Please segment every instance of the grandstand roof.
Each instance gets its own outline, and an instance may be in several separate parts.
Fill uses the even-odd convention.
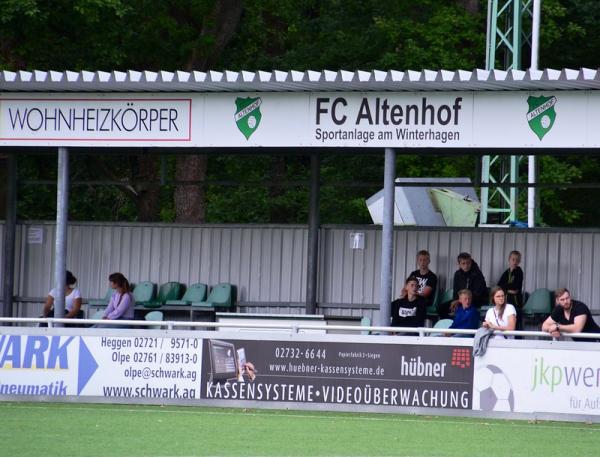
[[[577,69],[516,70],[505,71],[476,69],[471,71],[464,70],[450,71],[446,70],[400,71],[393,70],[351,71],[244,71],[211,71],[207,72],[193,71],[111,71],[0,71],[0,92],[292,92],[315,91],[507,91],[534,90],[600,90],[600,73],[597,69]]]

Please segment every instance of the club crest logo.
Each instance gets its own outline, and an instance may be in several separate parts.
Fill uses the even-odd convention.
[[[545,96],[536,97],[530,96],[527,100],[529,109],[526,116],[530,128],[538,137],[540,141],[551,129],[554,124],[556,117],[556,112],[554,107],[557,101],[556,96],[544,97]]]
[[[255,98],[248,97],[244,98],[237,97],[235,101],[236,106],[235,121],[238,128],[246,138],[248,140],[250,137],[256,130],[260,124],[262,116],[260,109],[263,100],[259,97]]]

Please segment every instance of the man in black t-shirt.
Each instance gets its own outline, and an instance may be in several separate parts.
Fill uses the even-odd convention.
[[[555,291],[556,302],[556,306],[549,317],[542,323],[542,331],[548,332],[554,337],[559,337],[564,334],[577,333],[600,333],[600,327],[595,322],[588,307],[584,303],[571,299],[570,292],[565,288],[561,288]],[[572,338],[576,341],[598,341],[598,340],[583,338]]]
[[[427,305],[422,297],[418,296],[417,292],[418,288],[418,283],[417,279],[413,277],[409,277],[405,283],[404,290],[406,290],[406,296],[393,301],[391,304],[392,316],[391,314],[392,326],[401,327],[423,327],[425,322]]]
[[[416,260],[418,269],[410,273],[409,277],[413,277],[417,279],[418,285],[417,295],[423,298],[427,306],[430,306],[433,302],[435,296],[435,292],[437,288],[437,276],[429,269],[430,259],[430,253],[426,250],[422,250],[417,253]]]
[[[416,261],[418,269],[410,273],[409,277],[413,277],[417,279],[418,285],[417,295],[423,299],[427,307],[433,303],[437,286],[437,277],[433,272],[429,270],[430,258],[430,253],[426,250],[422,250],[417,253]],[[407,291],[405,287],[400,292],[400,298],[406,297]]]

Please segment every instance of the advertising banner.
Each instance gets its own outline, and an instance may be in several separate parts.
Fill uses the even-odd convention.
[[[551,413],[600,415],[600,357],[596,351],[529,348],[520,348],[490,348],[484,356],[475,359],[473,402],[473,410],[531,413]]]
[[[208,339],[203,346],[201,397],[208,400],[254,400],[262,402],[281,402],[359,405],[374,405],[425,408],[471,409],[471,399],[473,368],[471,347],[434,345],[342,343],[334,342],[306,342]]]
[[[285,403],[299,409],[313,405],[337,407],[368,406],[385,408],[444,409],[457,412],[472,410],[485,413],[567,414],[587,417],[600,415],[600,358],[597,350],[576,348],[575,344],[565,348],[530,346],[528,341],[515,341],[511,347],[490,346],[483,357],[472,358],[472,346],[447,341],[443,344],[413,344],[390,337],[390,342],[344,341],[324,338],[320,341],[297,339],[268,340],[256,335],[239,338],[206,338],[206,332],[178,332],[181,336],[120,336],[115,332],[109,336],[50,335],[46,334],[0,334],[0,396],[22,396],[26,399],[71,397],[128,400],[171,401],[238,406],[247,401],[272,406]]]
[[[57,143],[72,143],[89,144],[99,140],[104,142],[130,144],[156,142],[178,142],[189,143],[191,139],[192,98],[153,98],[134,96],[126,98],[113,96],[95,97],[86,96],[85,98],[60,98],[56,97],[34,98],[5,98],[0,100],[0,140],[15,142],[21,141],[28,144]]]
[[[0,335],[0,395],[93,396],[128,398],[190,399],[199,398],[202,338],[177,338],[92,336]]]
[[[339,147],[456,148],[596,148],[600,146],[600,131],[595,127],[600,121],[600,94],[593,91],[474,91],[460,92],[292,92],[149,94],[130,93],[118,94],[25,94],[12,93],[0,94],[0,146],[8,145],[193,147]]]

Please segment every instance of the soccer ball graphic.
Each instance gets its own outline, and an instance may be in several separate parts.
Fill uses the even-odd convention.
[[[248,122],[247,120],[248,126],[252,129],[254,129],[256,125],[257,122],[255,117],[252,115],[248,117]]]
[[[501,369],[494,365],[487,365],[477,370],[475,377],[473,399],[473,409],[487,411],[497,411],[510,412],[514,411],[514,394],[510,381]]]
[[[544,129],[545,129],[549,128],[551,121],[550,117],[548,115],[544,115],[541,119],[541,124]]]

